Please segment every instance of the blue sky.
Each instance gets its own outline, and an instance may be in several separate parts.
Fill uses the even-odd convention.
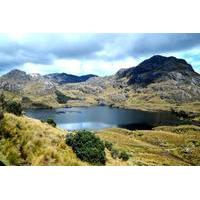
[[[155,34],[133,33],[135,34],[106,33],[102,34],[88,33],[76,34],[70,33],[34,33],[30,34],[20,33],[0,33],[0,74],[4,74],[12,69],[20,69],[29,73],[39,73],[44,74],[58,72],[58,73],[63,72],[76,75],[91,74],[96,74],[102,76],[114,74],[121,68],[126,68],[135,66],[145,59],[157,54],[168,56],[174,56],[185,59],[188,63],[192,64],[193,68],[200,73],[200,34],[183,34],[185,33],[177,34],[161,34],[157,33]]]

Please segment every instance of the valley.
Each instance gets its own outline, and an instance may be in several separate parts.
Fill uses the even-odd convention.
[[[173,57],[167,57],[156,55],[142,62],[135,67],[120,70],[111,76],[101,77],[94,75],[76,76],[63,73],[50,74],[46,75],[35,74],[31,74],[18,70],[13,70],[6,74],[0,77],[0,91],[5,97],[5,102],[13,101],[18,102],[15,106],[21,105],[24,112],[18,116],[11,114],[13,111],[8,103],[8,111],[2,108],[3,112],[0,123],[0,162],[5,165],[123,165],[200,165],[200,130],[199,126],[200,120],[200,75],[193,70],[192,66],[184,60]],[[111,120],[109,111],[101,114],[100,110],[125,109],[135,109],[141,112],[147,111],[157,113],[157,120],[161,120],[160,115],[166,112],[180,120],[175,124],[158,124],[148,129],[144,127],[136,128],[132,130],[118,126],[102,126],[102,128],[88,131],[94,132],[94,136],[87,132],[78,138],[75,138],[77,130],[71,129],[64,126],[62,128],[54,122],[56,114],[51,114],[57,110],[72,109],[81,107],[91,109],[96,107],[94,116],[89,112],[83,109],[83,113],[89,115],[78,117],[72,113],[64,113],[67,120],[76,119],[84,119],[86,123],[91,121],[89,118],[95,119],[95,115],[106,120],[106,116]],[[91,146],[81,150],[73,149],[77,146],[73,142],[81,138],[86,141],[90,138],[98,143],[99,149],[90,142],[85,143]],[[46,118],[33,119],[34,115],[26,115],[27,109],[32,109],[47,110]],[[121,116],[116,123],[126,121],[126,117],[116,111],[112,116],[114,117]],[[96,152],[104,158],[101,164],[94,160]],[[135,119],[141,115],[136,113],[129,117]],[[86,153],[91,154],[93,160],[91,162]],[[60,113],[61,120],[64,120],[63,113]],[[153,114],[149,123],[152,125]],[[93,148],[94,154],[88,148]],[[102,121],[97,118],[97,122]],[[68,136],[71,140],[67,141]],[[84,154],[80,156],[80,152]]]

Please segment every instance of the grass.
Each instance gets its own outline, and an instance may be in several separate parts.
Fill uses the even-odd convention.
[[[57,87],[64,95],[71,97],[75,100],[70,100],[66,103],[62,104],[57,103],[56,96],[53,90],[45,91],[44,85],[39,82],[27,84],[23,90],[20,94],[16,94],[9,92],[5,92],[7,99],[11,99],[17,101],[21,101],[22,97],[28,97],[31,102],[23,103],[23,107],[51,107],[55,108],[69,106],[69,107],[76,106],[89,106],[98,104],[98,99],[104,100],[108,105],[112,105],[117,107],[138,109],[152,111],[162,111],[160,110],[169,111],[173,108],[178,111],[182,110],[188,113],[194,113],[198,114],[195,120],[200,121],[200,101],[193,102],[181,103],[182,102],[177,103],[173,101],[169,102],[165,99],[162,99],[160,92],[166,94],[170,95],[170,91],[172,91],[168,89],[168,84],[166,85],[163,83],[160,90],[158,89],[156,84],[152,84],[146,88],[134,89],[130,87],[119,88],[114,86],[108,81],[104,81],[105,83],[104,87],[100,90],[98,85],[92,84],[67,84]],[[124,95],[128,98],[122,101],[114,100],[113,101],[113,97],[120,95],[118,94]],[[175,91],[172,92],[176,93]]]
[[[126,151],[130,156],[129,161],[123,161],[119,159],[116,160],[112,158],[108,149],[106,154],[107,158],[107,165],[154,165],[158,166],[163,165],[169,165],[173,166],[184,165],[200,165],[200,127],[188,125],[184,126],[171,127],[158,127],[153,130],[128,131],[128,130],[116,128],[102,130],[97,133],[102,140],[112,142],[113,148],[117,149],[121,151]]]
[[[33,119],[25,117],[17,117],[11,114],[5,114],[3,121],[1,122],[0,143],[0,159],[2,158],[7,165],[35,165],[33,166],[42,165],[68,165],[72,166],[81,165],[87,165],[78,159],[69,146],[65,144],[65,138],[66,132],[62,130],[53,127],[45,123],[43,123],[38,120]]]
[[[134,131],[118,128],[112,128],[98,131],[97,134],[102,140],[112,143],[112,148],[120,152],[126,152],[130,156],[127,161],[117,158],[114,159],[111,154],[111,150],[106,149],[106,165],[119,166],[139,166],[153,166],[170,165],[168,166],[200,165],[200,127],[192,125],[181,125],[179,126],[163,126],[157,127],[152,130],[138,130]],[[87,163],[80,161],[70,147],[65,142],[66,131],[53,127],[38,120],[25,117],[18,117],[14,115],[6,113],[0,127],[0,161],[6,165],[54,165],[67,165],[71,166],[80,165],[88,165]]]

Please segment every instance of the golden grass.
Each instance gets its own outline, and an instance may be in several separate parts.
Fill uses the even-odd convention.
[[[1,129],[3,126],[4,132],[0,133],[1,137],[4,134],[0,141],[0,152],[9,165],[68,165],[72,166],[81,165],[85,165],[86,163],[80,161],[76,156],[70,147],[65,144],[65,138],[66,132],[62,130],[52,127],[37,120],[25,117],[17,117],[11,114],[5,114],[4,118],[1,125]]]
[[[106,165],[119,166],[123,165],[127,166],[140,165],[151,166],[170,165],[174,166],[179,165],[200,165],[200,127],[189,125],[183,125],[179,126],[163,126],[157,127],[152,130],[143,130],[131,131],[119,128],[114,128],[98,131],[97,134],[102,140],[112,142],[114,149],[127,152],[130,156],[129,161],[123,161],[118,158],[116,159],[112,158],[110,151],[106,150],[106,156],[107,160]],[[4,130],[0,132],[0,160],[7,165],[68,165],[72,166],[77,165],[87,165],[78,159],[70,147],[65,144],[65,139],[66,131],[56,128],[54,128],[49,125],[38,120],[25,117],[20,117],[10,114],[5,114],[3,121],[1,123],[1,130]]]
[[[128,130],[116,128],[101,130],[97,134],[102,140],[112,142],[113,144],[113,148],[123,151],[126,151],[130,156],[129,160],[125,162],[120,159],[116,160],[112,158],[109,152],[106,153],[107,159],[107,165],[154,165],[158,166],[163,165],[170,165],[174,166],[181,165],[200,165],[200,127],[193,126],[189,125],[185,126],[170,127],[158,127],[153,130],[128,131]]]

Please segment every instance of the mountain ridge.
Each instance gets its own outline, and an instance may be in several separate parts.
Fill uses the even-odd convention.
[[[22,99],[30,99],[29,106],[33,104],[37,107],[45,104],[45,108],[48,105],[52,107],[73,106],[107,105],[109,105],[120,107],[132,108],[144,106],[148,109],[150,108],[155,109],[160,106],[164,109],[170,109],[170,106],[180,104],[200,101],[200,75],[194,71],[191,65],[184,60],[173,57],[168,57],[157,55],[154,56],[145,60],[135,67],[119,70],[116,74],[105,77],[98,77],[94,75],[77,76],[64,73],[56,73],[48,75],[28,74],[19,70],[14,70],[0,77],[0,90],[8,91],[17,95],[19,100]],[[71,79],[70,81],[65,81],[69,75]]]
[[[177,72],[181,73],[185,75],[189,75],[190,74],[194,76],[200,76],[197,72],[194,71],[191,65],[187,63],[184,59],[179,59],[173,56],[167,57],[159,55],[155,55],[150,58],[145,60],[139,64],[135,67],[133,67],[126,69],[122,69],[117,72],[116,75],[120,78],[126,77],[130,79],[129,82],[131,84],[149,84],[156,80],[165,76],[170,72]]]

